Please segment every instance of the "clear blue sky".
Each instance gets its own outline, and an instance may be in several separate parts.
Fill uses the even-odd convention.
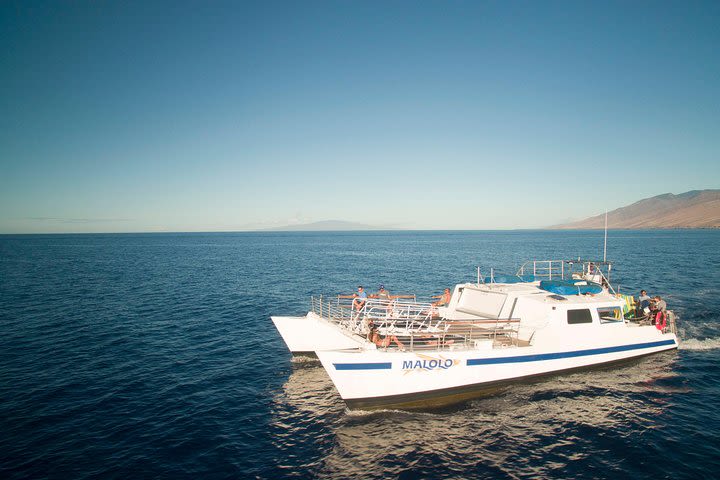
[[[235,230],[336,219],[407,228],[533,228],[594,215],[656,194],[720,187],[720,2],[367,1],[157,2],[20,2],[0,4],[0,233],[27,232],[202,231]]]

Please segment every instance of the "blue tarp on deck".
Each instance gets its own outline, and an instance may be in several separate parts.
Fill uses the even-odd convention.
[[[601,285],[583,280],[555,280],[551,281],[540,281],[539,288],[555,294],[564,295],[593,294],[601,293],[603,289]]]

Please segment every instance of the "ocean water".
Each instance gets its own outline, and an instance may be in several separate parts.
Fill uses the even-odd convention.
[[[720,230],[610,231],[607,257],[617,262],[612,278],[625,293],[643,288],[664,296],[679,318],[681,349],[619,366],[550,378],[542,382],[510,386],[495,395],[437,411],[419,412],[348,412],[318,361],[292,358],[270,321],[270,315],[302,315],[309,309],[309,295],[349,293],[360,283],[372,291],[382,282],[392,293],[415,293],[424,298],[458,282],[473,281],[477,270],[512,273],[527,258],[602,257],[602,233],[548,231],[166,234],[0,236],[0,478],[560,478],[712,478],[720,469]]]

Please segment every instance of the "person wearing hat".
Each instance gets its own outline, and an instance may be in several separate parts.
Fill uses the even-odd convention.
[[[389,301],[391,298],[391,296],[388,290],[386,290],[383,284],[381,284],[377,293],[373,295],[372,294],[372,298],[377,298],[381,300]]]
[[[393,316],[393,307],[394,303],[393,300],[398,297],[393,297],[388,290],[386,290],[383,284],[381,284],[377,293],[370,296],[379,300],[380,300],[380,304],[384,305],[386,312],[386,316]],[[372,341],[371,337],[368,338]]]

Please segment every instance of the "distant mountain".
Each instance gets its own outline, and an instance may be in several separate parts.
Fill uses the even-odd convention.
[[[720,190],[696,190],[677,195],[669,193],[641,200],[628,206],[620,208],[608,213],[608,228],[619,229],[685,228],[720,228]],[[581,221],[549,227],[556,229],[604,229],[605,213]]]
[[[263,229],[263,231],[344,231],[367,230],[377,230],[381,229],[380,227],[372,226],[360,223],[336,220],[328,220],[304,224],[292,225]]]

